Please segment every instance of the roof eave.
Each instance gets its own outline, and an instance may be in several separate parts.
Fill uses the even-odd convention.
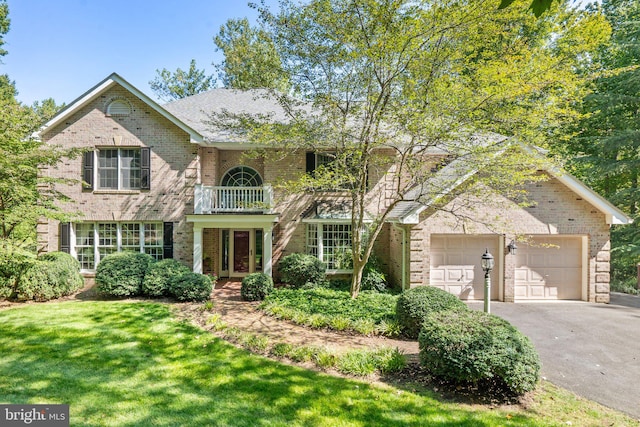
[[[605,215],[606,223],[610,225],[620,225],[631,224],[634,220],[597,193],[589,188],[579,180],[567,172],[557,167],[553,167],[546,170],[551,175],[570,189]]]

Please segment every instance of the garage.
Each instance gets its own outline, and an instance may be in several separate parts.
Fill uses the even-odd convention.
[[[528,243],[518,243],[518,251],[516,257],[514,292],[515,301],[522,300],[579,300],[583,298],[583,240],[583,236],[532,236]]]
[[[481,257],[487,248],[494,256],[496,260],[495,272],[491,276],[491,299],[499,299],[499,292],[500,274],[496,273],[502,270],[500,256],[496,256],[499,252],[499,237],[495,235],[436,235],[431,235],[430,256],[430,285],[447,291],[464,300],[482,300],[484,296],[484,273],[481,267]]]

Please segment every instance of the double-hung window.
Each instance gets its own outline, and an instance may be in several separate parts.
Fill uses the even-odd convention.
[[[326,265],[328,270],[348,271],[352,270],[352,266],[350,258],[351,254],[351,223],[307,223],[307,253],[315,256],[319,259]]]
[[[98,176],[98,189],[131,190],[141,189],[141,150],[138,148],[109,148],[107,149],[100,149],[98,153],[98,166],[97,170]]]

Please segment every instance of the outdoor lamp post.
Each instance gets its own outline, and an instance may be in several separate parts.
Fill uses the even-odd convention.
[[[490,313],[490,273],[494,266],[494,259],[492,255],[488,252],[488,248],[487,248],[481,259],[481,266],[485,273],[484,290],[484,312]]]

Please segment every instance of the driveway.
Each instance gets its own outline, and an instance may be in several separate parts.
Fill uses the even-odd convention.
[[[611,293],[611,304],[596,304],[581,302],[526,303],[491,303],[491,312],[507,320],[517,327],[532,340],[542,359],[542,376],[553,383],[604,405],[627,413],[640,419],[640,297],[623,294]],[[470,303],[470,308],[483,310],[482,303]]]

